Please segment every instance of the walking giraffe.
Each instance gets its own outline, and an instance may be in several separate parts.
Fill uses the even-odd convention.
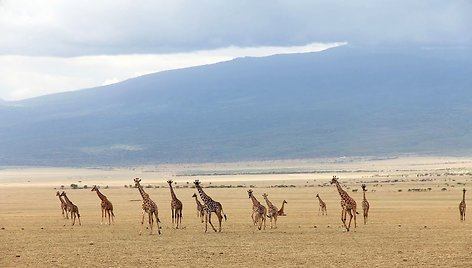
[[[142,230],[144,227],[144,217],[145,213],[148,213],[148,218],[150,229],[150,234],[152,234],[153,230],[153,226],[154,220],[153,215],[156,219],[156,223],[158,232],[158,234],[161,234],[159,224],[160,221],[158,217],[158,208],[155,202],[150,199],[148,194],[145,192],[140,184],[141,179],[137,178],[134,179],[135,185],[135,187],[137,187],[141,195],[143,200],[142,209],[143,209],[142,220],[141,224],[142,227],[139,233],[141,236]]]
[[[221,215],[223,214],[226,222],[227,218],[223,211],[222,204],[216,201],[215,201],[205,193],[200,185],[200,184],[199,180],[195,180],[194,183],[199,193],[201,198],[204,203],[205,215],[205,232],[208,232],[207,231],[208,222],[216,233],[217,231],[211,222],[211,213],[214,212],[218,218],[219,222],[219,232],[221,232],[221,224],[223,216]]]
[[[277,215],[278,213],[278,216],[286,216],[286,214],[284,212],[284,205],[287,204],[288,204],[286,200],[283,200],[281,207],[282,208],[278,211]]]
[[[267,217],[271,218],[270,219],[270,225],[271,229],[274,228],[274,229],[277,228],[276,222],[277,222],[278,209],[271,203],[267,197],[268,195],[265,193],[262,195],[266,202],[268,207],[268,213]],[[274,221],[274,225],[273,223],[272,221]]]
[[[65,192],[64,191],[59,195],[62,196],[63,196],[67,205],[67,208],[70,214],[70,217],[73,222],[72,223],[73,226],[75,223],[76,218],[78,218],[79,224],[80,225],[81,225],[80,216],[79,212],[78,207],[69,200]]]
[[[200,217],[202,224],[204,221],[204,207],[198,199],[196,193],[195,193],[191,196],[195,198],[197,209],[197,217]]]
[[[365,193],[367,192],[365,183],[361,185],[363,192],[363,197],[362,206],[363,210],[364,224],[367,224],[369,208],[369,203],[366,198]]]
[[[327,215],[327,209],[326,204],[320,197],[318,193],[316,196],[318,198],[319,204],[319,214],[323,215]]]
[[[348,195],[347,192],[344,191],[340,185],[336,176],[333,176],[332,181],[331,179],[331,184],[336,184],[337,189],[341,198],[341,204],[342,210],[341,215],[341,219],[347,232],[348,230],[349,232],[352,219],[353,218],[354,218],[354,222],[355,228],[357,227],[356,220],[356,214],[359,214],[356,210],[357,206],[355,200]],[[350,217],[348,226],[347,224],[346,226],[346,221],[347,213],[349,213]]]
[[[459,205],[460,216],[460,220],[463,221],[465,221],[466,205],[465,200],[465,196],[466,190],[464,187],[463,192],[463,198]]]
[[[176,196],[172,186],[173,181],[168,179],[167,183],[169,184],[171,195],[172,200],[171,201],[171,207],[172,221],[173,225],[175,219],[176,229],[178,229],[180,225],[181,227],[182,217],[182,211],[183,207],[182,203]]]
[[[253,221],[253,224],[257,226],[259,230],[261,230],[263,225],[264,231],[266,226],[266,221],[267,209],[257,200],[253,194],[253,193],[252,189],[249,189],[248,192],[249,197],[251,200],[253,204],[253,211],[251,216]]]
[[[106,219],[108,214],[109,224],[110,226],[112,220],[114,224],[114,219],[113,206],[106,196],[101,193],[96,185],[95,184],[91,190],[92,191],[96,191],[97,194],[101,201],[101,209],[102,215],[101,224],[105,223],[104,222],[104,218]]]
[[[61,209],[63,217],[67,219],[69,218],[68,215],[68,209],[67,204],[62,197],[59,191],[56,192],[56,197],[57,195],[61,203]]]

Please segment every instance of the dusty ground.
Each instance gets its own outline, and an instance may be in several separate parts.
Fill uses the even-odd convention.
[[[0,267],[24,267],[77,266],[125,267],[133,266],[196,267],[202,265],[212,267],[337,267],[343,265],[350,267],[366,266],[371,267],[472,267],[472,236],[470,220],[462,224],[459,220],[458,205],[462,197],[462,188],[468,188],[472,177],[472,160],[459,158],[409,158],[371,161],[292,161],[206,165],[196,165],[115,169],[0,169]],[[222,204],[229,220],[223,223],[223,233],[203,232],[204,227],[196,217],[195,203],[191,196],[195,189],[182,188],[198,177],[205,187],[220,185],[241,185],[247,188],[206,188],[207,193]],[[288,201],[286,208],[287,217],[279,217],[277,229],[256,230],[251,223],[251,203],[246,192],[251,184],[255,186],[254,194],[262,202],[262,193],[266,192],[275,205],[279,206],[284,199]],[[162,226],[162,235],[139,235],[141,211],[140,195],[137,189],[124,188],[136,176],[141,177],[143,185],[151,184],[162,187],[145,189],[158,204]],[[339,196],[334,186],[325,185],[333,175],[338,175],[352,197],[356,199],[359,207],[358,227],[347,233],[341,229]],[[89,189],[68,189],[71,182],[80,185],[102,184],[102,191],[115,204],[115,225],[100,225],[99,198]],[[80,209],[82,226],[71,226],[71,222],[62,218],[59,201],[54,193],[63,184],[70,198]],[[170,196],[168,188],[162,188],[169,177],[177,181],[176,193],[184,205],[183,229],[172,229],[170,213]],[[362,224],[361,195],[360,184],[367,181],[367,197],[371,205],[369,224]],[[328,216],[318,216],[318,201],[314,198],[317,192],[327,204]],[[285,188],[268,188],[280,184],[297,186]],[[422,188],[423,192],[407,191]]]

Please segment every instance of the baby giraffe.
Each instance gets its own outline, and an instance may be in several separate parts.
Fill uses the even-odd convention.
[[[200,217],[201,221],[202,224],[204,221],[204,207],[198,199],[196,193],[195,193],[191,196],[195,198],[197,209],[197,217]]]
[[[326,204],[320,197],[318,193],[316,196],[318,198],[319,204],[319,215],[321,212],[321,215],[327,215],[327,209]]]
[[[58,196],[61,203],[61,207],[63,218],[64,216],[67,220],[69,218],[68,215],[67,203],[64,200],[61,195],[59,191],[57,191],[56,194],[56,196]]]

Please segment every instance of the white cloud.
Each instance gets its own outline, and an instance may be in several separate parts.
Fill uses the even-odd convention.
[[[296,53],[318,51],[345,43],[334,43],[326,44],[314,43],[303,46],[289,47],[267,47],[245,48],[231,47],[222,49],[199,51],[187,53],[161,54],[152,55],[148,54],[93,56],[71,57],[60,58],[54,57],[4,56],[0,56],[0,66],[9,66],[0,73],[0,98],[8,100],[17,100],[42,95],[65,91],[87,88],[116,83],[134,77],[155,72],[207,64],[230,60],[237,57],[250,56],[257,57],[283,53]]]

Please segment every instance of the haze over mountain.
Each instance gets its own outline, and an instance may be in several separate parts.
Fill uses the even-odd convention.
[[[47,165],[54,166],[147,164],[151,163],[227,161],[373,155],[422,154],[453,155],[472,154],[472,52],[466,49],[364,49],[346,46],[315,53],[280,55],[261,58],[240,58],[228,62],[151,74],[108,86],[51,95],[15,102],[0,102],[0,165]]]

